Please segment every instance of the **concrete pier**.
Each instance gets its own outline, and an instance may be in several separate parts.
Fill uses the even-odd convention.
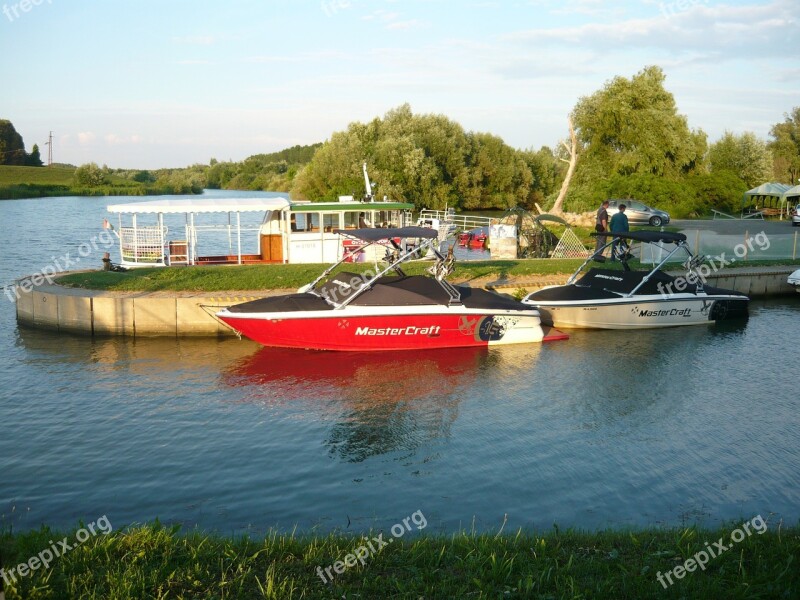
[[[116,292],[69,288],[51,284],[34,285],[29,279],[27,284],[16,287],[18,295],[16,303],[18,323],[47,329],[101,336],[105,335],[137,337],[176,336],[230,336],[236,334],[228,326],[215,318],[214,313],[224,307],[259,298],[294,292],[296,290],[272,290],[204,293],[192,292]],[[790,266],[784,267],[745,267],[726,269],[710,275],[707,279],[708,285],[740,291],[754,298],[796,294],[795,289],[787,283],[788,276],[798,268]],[[521,277],[512,279],[485,278],[468,282],[474,287],[483,287],[512,295],[519,290],[531,292],[546,286],[564,284],[569,276],[563,275]]]
[[[226,336],[235,335],[232,329],[214,317],[214,313],[224,307],[250,300],[293,291],[285,290],[204,293],[188,292],[168,292],[138,293],[101,291],[62,287],[58,285],[42,284],[27,292],[18,286],[17,317],[19,323],[45,329],[94,335],[108,335],[138,337],[177,336]]]

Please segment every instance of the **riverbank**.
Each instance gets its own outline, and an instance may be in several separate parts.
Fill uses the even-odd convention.
[[[153,524],[89,536],[86,530],[52,531],[45,527],[33,532],[0,534],[0,548],[6,575],[6,600],[60,598],[136,600],[154,598],[408,598],[688,598],[792,598],[800,595],[800,570],[791,566],[800,560],[800,528],[756,517],[716,528],[639,529],[590,532],[554,529],[544,532],[466,533],[431,535],[417,530],[423,519],[415,520],[402,534],[376,531],[361,535],[338,533],[321,536],[270,533],[265,539],[233,538]],[[37,557],[59,539],[77,547],[52,560],[48,569]],[[7,572],[15,566],[15,582]]]
[[[31,199],[48,197],[91,196],[136,196],[169,195],[187,191],[170,184],[147,183],[139,182],[110,174],[104,176],[104,183],[91,186],[77,184],[75,180],[76,168],[61,166],[37,167],[0,165],[0,200],[9,199]]]

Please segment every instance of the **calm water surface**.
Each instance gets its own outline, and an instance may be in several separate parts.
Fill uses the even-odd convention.
[[[44,524],[67,527],[106,515],[115,527],[156,518],[222,532],[280,530],[388,527],[419,509],[436,530],[499,527],[507,514],[508,527],[597,527],[717,522],[770,514],[794,523],[800,518],[800,448],[798,437],[797,349],[800,336],[800,297],[753,303],[751,320],[740,325],[643,332],[577,332],[567,342],[495,349],[359,355],[275,350],[238,340],[108,339],[61,335],[17,327],[12,302],[0,301],[0,469],[0,525],[26,529]],[[0,283],[40,269],[98,233],[106,205],[120,198],[66,198],[0,202]],[[99,265],[100,254],[85,261]]]

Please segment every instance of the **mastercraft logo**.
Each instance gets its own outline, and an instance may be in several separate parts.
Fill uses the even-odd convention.
[[[413,326],[409,326],[404,328],[380,328],[358,327],[356,331],[356,335],[367,336],[387,336],[410,335],[420,335],[435,336],[439,335],[440,326],[419,327]]]
[[[684,308],[682,309],[660,310],[641,310],[639,313],[639,317],[657,317],[676,316],[691,317],[692,308]]]

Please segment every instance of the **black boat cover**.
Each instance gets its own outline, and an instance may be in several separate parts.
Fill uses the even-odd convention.
[[[383,277],[372,285],[374,286],[354,299],[351,304],[355,306],[414,306],[437,305],[446,306],[450,304],[450,297],[438,282],[430,277],[417,275],[404,277],[396,276]],[[232,306],[227,310],[238,313],[285,312],[331,310],[335,307],[321,297],[311,293],[297,293],[260,299]],[[519,310],[536,310],[529,305],[517,301],[512,298],[481,289],[456,286],[461,296],[461,302],[465,307],[474,309]],[[355,273],[339,273],[332,287],[326,288],[325,292],[332,301],[340,304],[354,291],[349,291],[346,282],[352,277],[359,278]]]
[[[627,271],[592,268],[573,284],[544,289],[531,294],[530,299],[540,301],[576,301],[618,298],[633,291],[642,282],[648,271]],[[636,293],[636,295],[668,295],[672,293],[697,293],[697,285],[688,283],[685,278],[681,278],[681,289],[678,289],[676,278],[658,269]],[[703,289],[709,295],[723,294],[741,296],[747,298],[745,294],[738,292],[705,285]]]
[[[591,232],[591,236],[603,236],[613,238],[620,238],[649,243],[657,243],[661,242],[668,243],[672,243],[685,242],[687,238],[684,233],[664,232],[648,230],[642,230],[623,233],[602,232],[604,233]]]
[[[373,242],[396,238],[422,238],[433,239],[438,237],[438,233],[435,229],[415,226],[410,226],[399,228],[366,228],[350,230],[346,230],[336,229],[334,233],[360,239],[364,241]]]
[[[296,293],[293,294],[269,297],[255,300],[231,306],[228,310],[234,313],[288,312],[305,311],[332,310],[333,306],[321,298],[313,294],[307,293]]]

